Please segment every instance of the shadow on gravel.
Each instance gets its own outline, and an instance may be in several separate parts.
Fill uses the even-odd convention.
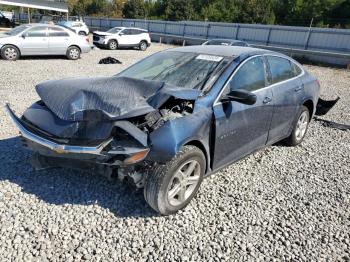
[[[109,181],[104,177],[70,169],[51,169],[39,171],[35,171],[29,164],[31,153],[23,149],[19,137],[0,140],[0,181],[8,181],[16,184],[21,187],[22,191],[28,194],[32,194],[49,204],[60,205],[66,204],[79,205],[98,205],[112,212],[117,216],[122,217],[150,217],[159,215],[151,209],[144,200],[142,190],[137,191],[124,183],[121,183],[116,179]]]

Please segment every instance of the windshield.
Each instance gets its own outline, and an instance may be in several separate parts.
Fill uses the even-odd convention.
[[[113,28],[107,31],[109,33],[117,33],[121,31],[121,29],[119,28]]]
[[[22,25],[20,26],[19,26],[13,29],[8,32],[4,33],[7,35],[13,36],[16,35],[20,34],[20,33],[29,28],[31,27],[28,25]]]
[[[167,51],[153,55],[130,67],[118,75],[119,76],[141,79],[150,80],[161,81],[173,86],[191,88],[202,89],[213,73],[225,67],[228,63],[229,59],[225,57],[202,54],[184,52]]]

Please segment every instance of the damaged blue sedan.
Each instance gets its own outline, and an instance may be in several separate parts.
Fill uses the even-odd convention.
[[[115,76],[94,78],[77,78],[45,82],[36,86],[36,90],[41,99],[25,111],[22,117],[17,117],[7,104],[6,109],[22,136],[26,147],[34,152],[32,162],[35,168],[66,167],[85,169],[108,176],[115,174],[120,178],[129,180],[139,188],[143,188],[146,201],[156,211],[164,215],[172,214],[185,207],[197,193],[203,178],[262,148],[283,140],[288,145],[295,146],[301,143],[307,131],[310,120],[315,112],[320,89],[317,79],[311,75],[296,61],[284,55],[270,51],[245,47],[217,46],[193,46],[172,49],[154,54],[133,65]]]

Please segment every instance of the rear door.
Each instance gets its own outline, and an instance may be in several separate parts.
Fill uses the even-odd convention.
[[[274,100],[274,111],[269,134],[268,143],[273,143],[289,135],[294,120],[304,95],[304,87],[299,77],[297,77],[293,63],[288,59],[277,56],[266,56],[270,73],[270,79]]]
[[[20,47],[21,51],[21,54],[26,55],[45,55],[49,54],[48,30],[48,26],[36,26],[23,33],[23,36]]]
[[[237,69],[232,78],[224,90],[223,94],[228,93],[230,89],[243,89],[255,93],[257,97],[257,102],[253,105],[247,105],[233,101],[228,101],[220,100],[214,104],[213,108],[215,119],[215,141],[213,163],[213,169],[215,170],[233,162],[258,149],[265,145],[268,137],[269,128],[273,111],[273,99],[271,89],[267,85],[267,77],[265,59],[261,56],[257,56],[249,59]]]
[[[69,46],[69,41],[70,35],[63,29],[59,27],[50,27],[49,30],[49,48],[50,54],[57,55],[65,55],[67,50]]]

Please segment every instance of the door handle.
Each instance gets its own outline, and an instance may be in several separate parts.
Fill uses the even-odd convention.
[[[303,90],[304,86],[302,85],[300,86],[299,86],[295,88],[295,92],[299,92]]]
[[[267,104],[271,102],[272,100],[273,99],[269,97],[265,97],[265,99],[263,101],[264,104]]]

